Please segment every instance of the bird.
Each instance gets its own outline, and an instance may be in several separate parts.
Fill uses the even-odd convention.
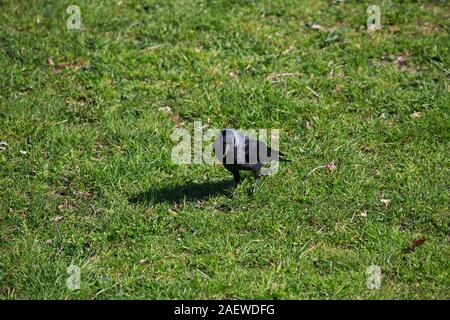
[[[274,160],[280,162],[288,162],[284,154],[267,146],[264,142],[252,138],[232,128],[225,128],[220,130],[213,144],[213,151],[216,157],[225,168],[232,173],[237,188],[241,180],[240,171],[251,171],[254,177],[253,188],[252,186],[253,195],[256,191],[256,186],[258,181],[261,177],[261,169],[264,164]]]

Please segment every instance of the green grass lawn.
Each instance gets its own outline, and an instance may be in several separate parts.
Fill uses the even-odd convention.
[[[206,298],[229,299],[399,299],[450,299],[449,135],[450,9],[449,1],[315,1],[252,1],[248,0],[174,1],[4,1],[0,2],[0,141],[7,142],[0,149],[0,299],[197,299]],[[250,195],[251,174],[231,197],[232,175],[219,165],[177,165],[171,160],[173,128],[192,129],[197,119],[210,128],[280,128],[282,150],[293,162],[282,164],[278,174],[262,179],[254,196]],[[367,7],[376,3],[381,9],[381,31],[366,31]],[[380,266],[382,274],[380,290],[368,290],[366,270],[371,264]],[[81,10],[81,30],[67,30],[68,5],[77,3]],[[70,264],[81,267],[81,289],[72,291],[65,287]],[[335,168],[313,170],[334,160]]]

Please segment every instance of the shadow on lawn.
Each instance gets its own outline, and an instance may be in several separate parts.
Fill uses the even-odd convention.
[[[135,203],[148,204],[168,202],[175,203],[185,200],[189,201],[193,201],[205,199],[211,196],[223,194],[227,194],[231,195],[234,184],[233,180],[228,181],[207,182],[201,183],[190,183],[183,185],[152,189],[142,192],[130,197],[128,200],[131,203]]]

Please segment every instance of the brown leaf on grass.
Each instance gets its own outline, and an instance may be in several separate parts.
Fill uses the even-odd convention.
[[[336,168],[336,166],[333,160],[332,162],[331,162],[327,164],[325,164],[325,170],[330,171],[334,171]]]
[[[327,171],[333,171],[337,168],[333,160],[332,162],[319,166],[310,171],[307,175],[310,175],[316,171],[323,168],[324,169]]]
[[[77,191],[77,192],[80,196],[84,198],[88,198],[92,196],[92,193],[91,193],[87,191]]]
[[[65,198],[64,202],[59,205],[58,204],[58,208],[59,210],[72,209],[76,208],[76,205],[73,203],[69,203]]]
[[[26,209],[20,209],[8,208],[8,212],[12,214],[13,213],[15,213],[19,215],[24,219],[26,219],[28,213]]]
[[[409,64],[410,57],[413,55],[409,53],[401,53],[403,54],[393,55],[383,55],[378,59],[373,59],[369,60],[369,64],[370,64],[376,67],[380,67],[385,66],[390,64],[395,66],[398,70],[406,70],[412,72],[416,71],[418,69],[410,63]]]
[[[183,204],[177,203],[175,203],[172,207],[173,210],[179,210],[183,208],[184,207]]]
[[[401,67],[405,65],[406,63],[407,57],[403,55],[398,55],[400,56],[397,56],[395,60],[395,64],[399,67]]]
[[[394,126],[398,124],[398,120],[396,119],[390,119],[386,120],[386,125],[390,126]]]
[[[95,103],[95,99],[87,98],[83,97],[75,98],[68,97],[65,101],[67,105],[73,105],[84,106],[88,103],[92,104]]]
[[[399,28],[396,26],[388,26],[388,28],[389,32],[393,33],[397,33],[399,32]]]
[[[184,126],[184,121],[183,121],[178,113],[173,113],[172,109],[168,106],[163,106],[165,107],[160,107],[158,110],[168,115],[169,115],[170,119],[179,126],[181,127]]]
[[[315,30],[319,30],[321,31],[325,30],[325,28],[318,24],[313,24],[311,27],[311,29]]]
[[[311,130],[313,127],[311,122],[309,121],[307,121],[305,125],[306,129]]]
[[[179,114],[177,113],[173,115],[170,118],[171,120],[179,126],[184,126],[184,120],[183,122]]]
[[[289,72],[287,73],[272,73],[265,78],[266,80],[271,81],[277,78],[282,77],[297,76],[301,74],[297,72]]]
[[[411,252],[415,250],[418,247],[424,244],[427,240],[427,238],[423,236],[422,237],[415,239],[410,240],[408,243],[408,251]]]
[[[61,68],[62,68],[78,70],[81,66],[82,68],[83,63],[79,61],[69,61],[71,62],[62,63],[57,66]]]
[[[52,66],[53,66],[53,72],[54,74],[58,74],[62,72],[62,70],[67,69],[77,70],[81,68],[84,64],[83,62],[77,61],[73,61],[57,64],[55,65],[52,59],[51,58],[48,60],[48,64]]]
[[[178,113],[171,115],[170,118],[173,122],[178,123],[180,121],[180,117]]]
[[[410,116],[413,118],[418,118],[422,116],[422,112],[413,112]]]
[[[363,217],[367,217],[367,210],[361,210],[359,213],[360,216]]]
[[[58,216],[60,215],[56,216],[50,220],[52,221],[56,223],[57,223],[63,219],[63,216]]]
[[[380,200],[385,206],[387,208],[391,202],[391,200],[389,199],[380,199]]]
[[[81,106],[85,106],[87,102],[87,99],[83,97],[81,97],[77,99],[77,103]]]
[[[410,62],[410,57],[413,55],[409,53],[404,53],[406,54],[402,54],[395,57],[394,63],[398,70],[405,70],[411,72],[415,72],[419,70],[420,69],[420,65],[414,65],[414,64]]]
[[[165,107],[160,107],[158,110],[165,113],[172,113],[172,109],[168,106],[163,106]]]
[[[47,60],[48,65],[53,66],[54,66],[54,62],[52,58],[50,56]]]
[[[53,240],[51,239],[49,239],[45,241],[45,244],[49,245],[53,244]]]
[[[179,210],[183,208],[183,205],[178,203],[175,203],[172,207],[168,209],[169,212],[173,214],[177,214]]]

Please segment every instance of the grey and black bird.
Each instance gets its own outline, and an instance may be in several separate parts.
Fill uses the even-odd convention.
[[[252,138],[239,132],[234,129],[225,128],[220,131],[213,144],[213,149],[217,159],[222,163],[225,168],[232,173],[236,186],[240,183],[241,177],[239,171],[251,171],[254,177],[253,189],[253,193],[255,192],[257,183],[261,176],[261,170],[264,164],[274,161],[290,161],[285,159],[283,154],[279,151],[272,149],[263,142]]]

